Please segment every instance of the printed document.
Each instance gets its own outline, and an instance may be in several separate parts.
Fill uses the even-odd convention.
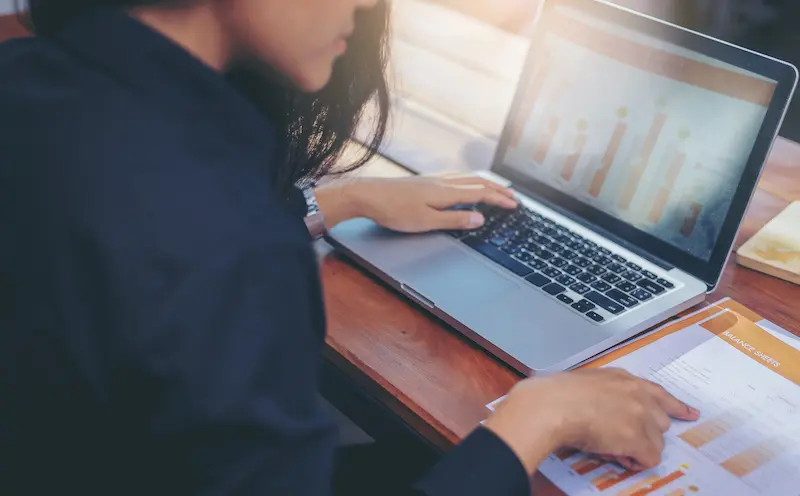
[[[595,495],[636,496],[738,495],[797,496],[800,492],[800,341],[733,301],[727,300],[666,326],[590,363],[586,367],[618,367],[662,385],[673,395],[700,410],[703,416],[696,422],[674,421],[668,432],[661,465],[652,470],[637,472],[628,471],[619,466],[573,450],[564,450],[551,454],[539,470],[567,496]]]

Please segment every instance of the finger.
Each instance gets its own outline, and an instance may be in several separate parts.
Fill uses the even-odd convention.
[[[459,176],[454,176],[446,179],[446,182],[453,185],[481,185],[494,190],[510,198],[515,198],[514,191],[502,185],[490,180],[473,175],[461,175]]]
[[[637,458],[636,461],[646,469],[654,467],[661,463],[662,454],[665,446],[664,437],[663,433],[658,425],[654,422],[650,422],[645,426],[645,431],[648,441],[648,448],[644,453],[643,458]]]
[[[654,425],[656,425],[660,432],[664,433],[668,431],[671,425],[671,421],[669,417],[656,403],[651,410],[652,421]]]
[[[637,431],[638,432],[637,439],[631,444],[630,448],[627,452],[632,460],[632,465],[634,470],[643,470],[657,466],[660,462],[664,444],[663,435],[654,424],[647,423],[643,423]]]
[[[642,466],[631,457],[617,457],[617,460],[615,460],[617,463],[627,470],[637,472],[644,470],[644,467]]]
[[[485,219],[483,215],[478,212],[472,211],[442,211],[431,209],[431,211],[427,216],[429,224],[425,230],[444,230],[475,229],[483,225]]]
[[[655,400],[665,413],[671,417],[682,420],[691,421],[697,420],[700,416],[700,412],[674,397],[661,386],[654,383],[650,382],[650,389]]]
[[[441,209],[461,204],[473,204],[482,203],[511,209],[517,207],[516,201],[484,185],[477,184],[475,185],[451,185],[443,189],[441,197],[435,200],[430,206]]]

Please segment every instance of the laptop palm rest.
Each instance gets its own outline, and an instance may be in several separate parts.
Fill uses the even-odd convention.
[[[426,304],[441,307],[482,305],[517,291],[519,287],[516,283],[500,275],[471,256],[454,247],[450,249],[439,250],[428,256],[422,257],[400,266],[395,271],[397,278],[403,285],[403,289],[418,301],[420,296],[427,300]]]

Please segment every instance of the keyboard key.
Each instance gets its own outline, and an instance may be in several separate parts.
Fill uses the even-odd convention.
[[[597,244],[593,242],[588,240],[584,240],[584,243],[590,247],[597,247]]]
[[[625,267],[617,263],[612,263],[606,267],[606,269],[616,274],[620,274],[626,271]]]
[[[649,279],[654,280],[658,279],[657,278],[656,274],[653,274],[653,273],[646,270],[642,270],[641,273],[643,275]]]
[[[580,257],[573,261],[574,264],[582,268],[586,268],[593,264],[591,262],[588,258]]]
[[[602,247],[598,247],[597,249],[600,253],[604,255],[609,256],[611,255],[611,251],[606,248]]]
[[[570,237],[563,234],[559,234],[555,239],[556,242],[566,245],[568,243],[572,240]]]
[[[540,249],[540,246],[534,243],[530,242],[525,242],[522,246],[522,248],[529,252],[533,253]]]
[[[562,274],[555,279],[558,283],[568,287],[569,286],[575,283],[575,280],[571,277],[565,274]]]
[[[536,234],[536,235],[530,237],[530,241],[537,245],[543,245],[549,242],[549,238],[540,234]]]
[[[589,301],[584,299],[572,305],[573,308],[582,313],[585,313],[596,308],[595,304]]]
[[[596,279],[596,277],[588,273],[584,272],[577,276],[578,280],[584,283],[589,284],[593,283]]]
[[[591,312],[586,313],[586,316],[596,322],[601,322],[605,319],[602,316],[593,311],[589,311]]]
[[[546,262],[534,257],[531,261],[527,262],[527,264],[531,267],[536,270],[542,270],[547,266]]]
[[[551,280],[545,276],[539,273],[535,273],[526,277],[526,280],[531,283],[538,287],[542,287],[551,282]]]
[[[550,259],[550,264],[558,268],[562,268],[568,265],[569,263],[568,261],[562,258],[556,258]]]
[[[591,285],[593,289],[594,289],[600,292],[605,292],[612,288],[612,286],[606,282],[602,281],[596,281]]]
[[[638,265],[632,262],[629,262],[625,265],[632,270],[639,271],[643,269]]]
[[[569,266],[563,269],[563,271],[571,276],[576,276],[582,272],[581,268],[574,265],[569,265]]]
[[[465,240],[465,244],[507,269],[513,272],[517,275],[523,277],[531,273],[532,269],[492,246],[477,239],[472,238]]]
[[[636,286],[630,282],[626,281],[624,281],[616,285],[621,290],[626,292],[630,292],[636,289]]]
[[[581,255],[588,258],[592,258],[596,256],[597,254],[595,250],[591,248],[584,248],[579,251]]]
[[[641,301],[646,301],[652,298],[654,296],[648,292],[643,289],[637,289],[631,293],[632,295],[633,296]]]
[[[637,284],[642,288],[653,294],[658,295],[663,293],[667,290],[658,284],[651,281],[647,279],[641,279]]]
[[[546,246],[547,249],[556,253],[560,252],[563,248],[560,243],[554,241],[549,243]]]
[[[543,249],[540,249],[533,252],[538,257],[544,260],[548,260],[554,257],[555,255],[551,252],[547,250]]]
[[[519,245],[513,244],[506,244],[506,245],[502,247],[502,250],[507,253],[512,255],[517,253],[520,252],[521,248]]]
[[[586,269],[587,271],[588,272],[596,276],[601,276],[607,272],[608,271],[601,266],[599,265],[594,265]]]
[[[611,263],[611,259],[605,256],[601,255],[596,255],[592,260],[597,264],[603,266],[607,265]]]
[[[619,255],[615,254],[612,254],[610,257],[617,262],[622,264],[626,264],[627,262],[627,260],[623,257]]]
[[[560,252],[560,256],[568,260],[572,260],[578,256],[578,254],[568,249],[565,249]]]
[[[550,294],[554,296],[559,294],[565,291],[567,289],[562,286],[556,283],[551,283],[543,287],[543,290],[549,294]]]
[[[618,275],[611,273],[607,273],[601,277],[606,282],[610,284],[615,284],[622,280]]]
[[[532,260],[534,256],[530,253],[525,251],[522,251],[516,254],[515,253],[515,258],[523,262],[528,262]]]
[[[490,245],[491,244],[497,247],[503,246],[507,241],[507,239],[503,237],[494,237],[489,240]]]
[[[561,271],[552,267],[547,267],[542,270],[542,273],[548,277],[553,278],[555,278],[561,275]]]
[[[606,296],[607,296],[627,307],[633,307],[639,304],[639,301],[635,298],[624,293],[618,289],[614,288],[606,292]]]
[[[570,287],[571,290],[578,294],[582,295],[590,291],[589,287],[585,285],[580,283],[576,283]]]
[[[583,248],[583,244],[579,241],[573,241],[569,243],[566,246],[572,250],[579,250]]]
[[[573,299],[564,294],[559,294],[557,297],[558,300],[565,304],[570,305],[574,303]]]
[[[584,297],[599,306],[608,312],[616,315],[622,313],[625,309],[625,307],[611,299],[600,293],[595,291],[592,291]]]
[[[660,285],[668,289],[670,289],[674,288],[674,284],[667,280],[662,278],[658,278],[656,282]]]
[[[627,272],[622,274],[622,277],[627,280],[632,282],[636,282],[637,281],[643,277],[642,275],[635,272],[629,271]]]

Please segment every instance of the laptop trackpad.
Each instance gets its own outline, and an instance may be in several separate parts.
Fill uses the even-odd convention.
[[[469,305],[485,303],[516,291],[519,286],[458,249],[446,249],[432,255],[412,262],[398,269],[398,279],[439,307],[457,305]]]

